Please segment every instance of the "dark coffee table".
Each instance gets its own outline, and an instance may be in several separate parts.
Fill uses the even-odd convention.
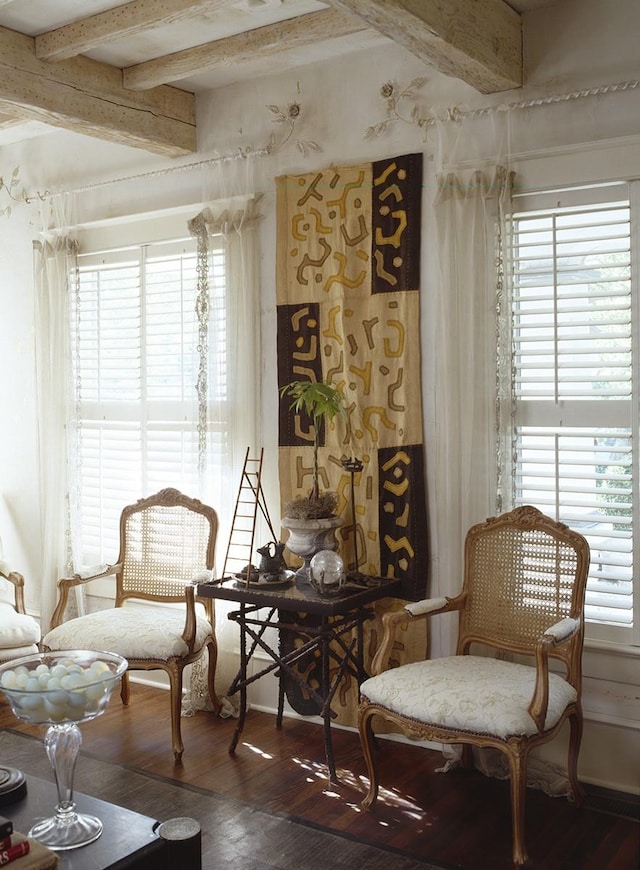
[[[170,850],[166,841],[160,838],[156,832],[158,824],[156,820],[104,801],[79,793],[73,793],[78,811],[96,816],[103,822],[103,832],[97,840],[79,848],[57,852],[59,859],[59,870],[123,870],[130,867],[139,870],[162,870],[169,867],[168,854]],[[0,813],[13,821],[14,829],[26,835],[36,819],[51,816],[57,802],[57,789],[52,783],[27,775],[27,796],[15,803],[2,806]]]

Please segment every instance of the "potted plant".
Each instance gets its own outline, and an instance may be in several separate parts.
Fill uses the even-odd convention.
[[[323,549],[338,550],[334,532],[344,521],[335,515],[338,499],[337,493],[320,489],[318,453],[322,423],[329,424],[339,415],[349,422],[342,393],[337,387],[326,381],[295,380],[280,388],[280,395],[291,399],[290,410],[296,414],[305,413],[313,422],[313,449],[312,486],[308,496],[299,496],[286,504],[282,524],[290,532],[287,548],[304,560],[304,564],[297,574],[306,577],[309,563],[314,554]]]
[[[327,381],[296,380],[282,387],[280,391],[281,396],[291,398],[290,410],[298,414],[303,412],[312,420],[314,436],[313,445],[312,487],[308,497],[298,497],[287,505],[285,512],[289,516],[310,519],[326,518],[333,514],[337,505],[337,494],[332,492],[321,492],[319,482],[318,450],[322,420],[331,423],[338,414],[348,421],[343,396],[339,389]]]

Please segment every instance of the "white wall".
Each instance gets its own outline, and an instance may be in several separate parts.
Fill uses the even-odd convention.
[[[37,462],[34,369],[34,348],[31,238],[34,231],[27,208],[16,208],[10,219],[0,217],[0,310],[1,314],[0,341],[0,406],[3,410],[0,426],[0,529],[5,557],[15,569],[30,577],[38,577],[39,559],[38,487],[35,466]],[[37,609],[36,584],[30,584],[27,593],[27,605]],[[0,153],[0,177],[8,174]]]
[[[394,47],[225,88],[198,97],[199,154],[173,163],[133,149],[107,144],[66,132],[55,132],[0,149],[0,175],[8,177],[16,165],[28,191],[69,189],[157,170],[152,178],[99,187],[77,195],[75,205],[79,220],[95,219],[215,198],[240,188],[262,190],[264,219],[261,226],[264,445],[268,458],[266,487],[270,503],[277,506],[276,419],[271,411],[276,393],[275,319],[275,176],[414,151],[424,152],[422,304],[423,382],[426,444],[437,439],[432,413],[431,348],[435,321],[429,289],[436,281],[432,202],[435,173],[443,164],[471,164],[510,152],[517,164],[519,184],[526,187],[567,182],[572,173],[596,169],[613,178],[622,168],[607,144],[624,138],[627,169],[640,170],[640,128],[640,88],[632,87],[601,95],[562,100],[543,107],[497,112],[480,120],[423,128],[408,120],[394,121],[384,135],[366,139],[366,130],[387,117],[379,87],[390,80],[402,87],[420,75],[427,79],[415,102],[422,115],[439,114],[454,106],[464,112],[478,107],[504,105],[634,80],[639,76],[637,38],[640,31],[640,4],[635,0],[563,0],[557,9],[549,6],[527,16],[525,45],[528,87],[486,98],[464,84],[431,71],[401,49]],[[35,396],[33,362],[33,291],[30,244],[40,224],[35,207],[16,206],[9,219],[0,217],[0,310],[3,316],[0,349],[0,405],[4,411],[0,434],[0,527],[6,557],[28,576],[28,604],[38,611],[40,549]],[[586,657],[585,700],[587,718],[579,771],[586,780],[631,791],[638,791],[639,726],[637,660],[628,650],[622,656],[591,649]],[[269,157],[180,172],[162,171],[249,147],[260,150],[274,134],[276,143]],[[287,131],[273,122],[270,104],[284,109],[294,101],[302,108],[291,140],[280,146]],[[303,155],[295,140],[316,142],[320,150]],[[409,119],[413,104],[401,105],[404,119]],[[270,703],[261,692],[259,703]]]

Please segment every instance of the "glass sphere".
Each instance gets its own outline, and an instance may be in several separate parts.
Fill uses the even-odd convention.
[[[315,581],[326,586],[338,585],[341,581],[345,564],[339,554],[331,550],[321,550],[312,557],[310,564],[311,575]]]

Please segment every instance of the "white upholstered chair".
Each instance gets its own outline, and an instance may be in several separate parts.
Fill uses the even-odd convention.
[[[0,662],[6,661],[38,652],[38,647],[41,637],[40,625],[37,620],[26,614],[24,595],[24,577],[17,572],[11,570],[7,562],[0,559]]]
[[[527,505],[472,527],[466,536],[463,590],[455,597],[408,603],[401,610],[385,614],[383,639],[372,666],[372,676],[362,684],[358,725],[370,783],[363,805],[370,808],[377,799],[378,785],[372,724],[378,716],[415,738],[464,746],[463,762],[471,763],[471,747],[494,747],[506,755],[510,769],[514,864],[521,866],[527,859],[524,833],[527,760],[531,749],[554,738],[566,720],[570,722],[568,769],[570,793],[577,804],[582,797],[577,775],[577,762],[582,733],[581,662],[583,642],[583,611],[590,550],[584,537]],[[386,668],[396,637],[410,622],[453,610],[459,613],[457,655]]]
[[[124,508],[120,520],[120,550],[118,561],[99,574],[66,578],[59,580],[59,596],[49,632],[43,637],[43,648],[54,651],[74,648],[103,650],[120,654],[128,660],[129,670],[163,669],[169,676],[173,752],[176,760],[180,761],[184,749],[181,733],[181,714],[183,670],[208,650],[208,688],[214,710],[219,712],[220,704],[214,689],[217,649],[212,599],[196,599],[194,586],[213,570],[218,520],[214,509],[169,487]],[[115,575],[115,606],[76,617],[63,623],[70,589],[110,575]],[[126,672],[120,685],[123,704],[129,703],[129,680]]]

